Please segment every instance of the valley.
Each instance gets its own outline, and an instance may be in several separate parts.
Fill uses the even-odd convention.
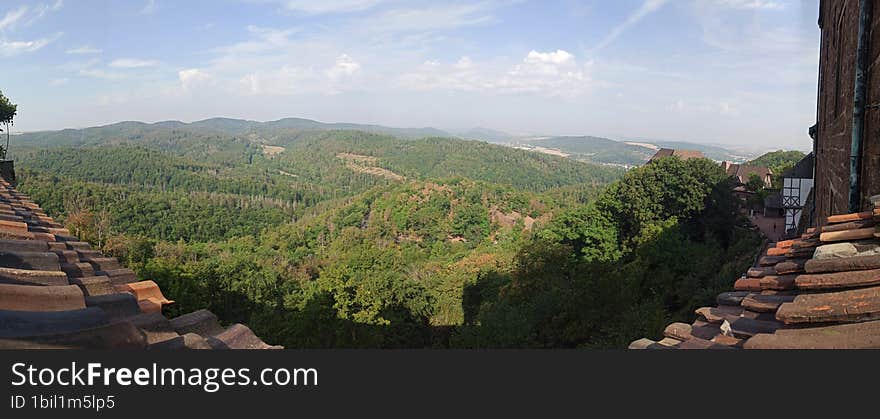
[[[225,323],[246,322],[261,336],[290,348],[353,347],[619,347],[667,320],[684,316],[746,262],[757,238],[741,228],[725,195],[706,200],[726,189],[725,174],[711,160],[671,161],[634,169],[635,162],[653,153],[651,147],[592,138],[547,138],[514,147],[458,138],[393,136],[390,132],[424,133],[345,124],[320,124],[294,119],[263,123],[215,118],[190,124],[170,122],[154,124],[127,122],[103,127],[19,135],[13,152],[21,178],[20,187],[81,238],[91,241],[176,297],[177,304],[168,308],[170,316],[206,306]],[[615,317],[625,307],[634,307],[631,316]],[[680,262],[696,258],[704,262],[696,265]],[[662,282],[663,296],[653,291]]]

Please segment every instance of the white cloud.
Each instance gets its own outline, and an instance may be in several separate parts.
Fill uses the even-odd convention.
[[[403,87],[414,90],[445,90],[471,92],[479,92],[487,94],[519,94],[523,93],[554,97],[572,97],[587,94],[590,90],[598,85],[589,75],[589,69],[592,63],[579,64],[572,53],[562,50],[543,52],[532,50],[525,56],[521,62],[505,69],[496,65],[475,63],[470,57],[463,57],[454,65],[445,65],[432,61],[425,62],[418,71],[402,75],[400,80]]]
[[[714,102],[699,101],[697,100],[687,102],[682,99],[676,99],[668,108],[668,110],[683,115],[706,114],[716,115],[724,117],[735,117],[740,115],[740,110],[728,101]]]
[[[13,56],[25,53],[38,51],[61,36],[61,33],[48,37],[35,40],[25,41],[18,41],[0,40],[0,56]]]
[[[361,30],[370,33],[387,33],[428,32],[452,29],[461,27],[486,24],[495,21],[494,16],[489,12],[491,3],[483,2],[468,4],[458,4],[402,9],[395,9],[384,12],[363,20]]]
[[[344,77],[349,77],[360,71],[361,65],[346,54],[338,56],[335,63],[331,68],[327,70],[327,75],[333,80],[337,80]]]
[[[102,69],[94,68],[87,68],[79,69],[78,74],[82,76],[102,79],[111,80],[118,80],[126,78],[126,75],[116,72],[107,71]]]
[[[55,12],[60,10],[63,6],[63,0],[59,0],[51,5],[40,3],[33,9],[32,16],[29,23],[41,18],[50,12]]]
[[[140,11],[139,14],[144,15],[148,15],[154,13],[156,9],[156,4],[155,0],[148,0],[144,6]]]
[[[722,6],[737,9],[769,10],[772,9],[776,10],[781,9],[784,7],[782,3],[776,1],[764,0],[715,0],[716,3]]]
[[[196,84],[202,82],[209,80],[211,77],[210,75],[196,68],[195,68],[178,71],[178,77],[180,82],[183,88],[188,90]]]
[[[53,79],[49,82],[50,86],[59,86],[67,84],[70,80],[67,78],[55,78],[57,79]]]
[[[127,58],[125,59],[117,59],[111,62],[109,66],[113,68],[126,69],[133,69],[140,68],[155,67],[161,64],[157,61],[152,60],[148,60],[134,59]]]
[[[27,5],[23,5],[16,9],[8,11],[0,21],[0,31],[10,30],[14,28],[22,19],[27,13],[29,9]]]
[[[453,67],[458,70],[467,70],[473,67],[474,64],[471,58],[467,56],[462,56],[459,60]]]
[[[669,0],[645,0],[641,6],[628,16],[628,18],[622,23],[612,29],[599,43],[594,49],[597,51],[602,49],[613,43],[615,40],[629,29],[637,24],[643,19],[649,15],[657,11],[666,4]]]
[[[364,11],[372,8],[388,0],[321,0],[317,1],[311,0],[281,0],[276,2],[281,4],[285,9],[295,12],[307,14],[351,13]]]
[[[554,66],[563,65],[571,62],[574,60],[574,56],[568,52],[563,50],[559,50],[552,52],[543,53],[531,50],[524,61],[529,64],[542,65],[549,65]]]
[[[41,3],[31,7],[27,5],[23,5],[15,9],[7,11],[0,20],[0,31],[12,31],[18,26],[27,26],[35,22],[51,12],[55,12],[59,10],[63,7],[63,0],[57,0],[54,4],[50,4]]]
[[[65,52],[66,54],[77,55],[99,54],[103,52],[102,50],[87,45],[76,48],[69,49]]]
[[[313,92],[316,87],[314,75],[310,70],[286,65],[277,70],[254,72],[241,77],[236,86],[237,90],[249,95],[265,95],[269,96],[286,95],[290,95],[309,92]]]
[[[91,68],[95,66],[101,62],[97,59],[93,59],[86,61],[73,61],[62,64],[58,68],[63,71],[68,72],[78,72],[81,70]]]

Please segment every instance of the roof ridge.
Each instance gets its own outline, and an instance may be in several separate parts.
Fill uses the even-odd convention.
[[[880,234],[880,204],[871,211],[836,215],[827,218],[823,227],[809,229],[800,237],[775,243],[761,253],[757,263],[732,284],[735,291],[718,294],[715,307],[704,307],[696,310],[697,319],[693,324],[673,323],[664,330],[662,340],[640,339],[631,343],[629,349],[880,349]],[[880,202],[875,196],[870,202]]]

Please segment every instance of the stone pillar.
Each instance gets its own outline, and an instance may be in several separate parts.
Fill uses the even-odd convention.
[[[17,186],[17,182],[14,167],[14,160],[0,160],[0,177],[9,183],[13,186]]]

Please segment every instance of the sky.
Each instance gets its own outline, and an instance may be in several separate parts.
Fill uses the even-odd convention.
[[[186,122],[220,116],[264,121],[298,116],[327,122],[346,122],[461,130],[482,127],[518,134],[604,136],[616,139],[664,139],[773,148],[810,148],[807,130],[815,121],[819,31],[818,0],[504,0],[460,1],[386,0],[58,0],[32,1],[0,0],[0,90],[20,106],[14,129],[19,132],[101,125],[125,120]]]

